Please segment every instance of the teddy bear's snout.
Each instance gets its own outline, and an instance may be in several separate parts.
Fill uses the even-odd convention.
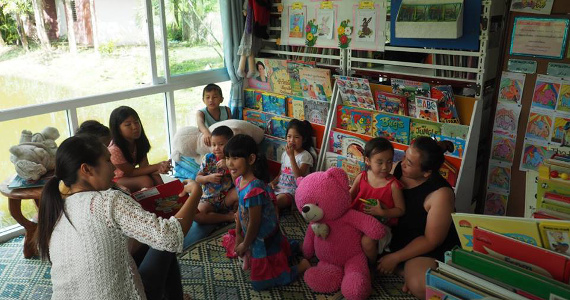
[[[301,209],[303,217],[309,222],[316,222],[322,219],[324,215],[323,210],[318,206],[314,204],[306,204]]]

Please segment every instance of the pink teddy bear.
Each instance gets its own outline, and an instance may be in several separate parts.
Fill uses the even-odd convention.
[[[303,217],[310,223],[306,233],[302,249],[306,259],[316,256],[319,260],[318,265],[308,269],[304,274],[304,280],[311,289],[317,292],[326,293],[336,292],[340,289],[346,299],[366,299],[372,291],[370,274],[366,257],[362,249],[361,240],[363,234],[375,239],[381,239],[385,234],[385,227],[377,220],[371,216],[350,208],[351,201],[348,178],[345,172],[339,168],[332,168],[325,172],[318,172],[297,179],[297,187],[295,199],[298,210],[302,212]]]

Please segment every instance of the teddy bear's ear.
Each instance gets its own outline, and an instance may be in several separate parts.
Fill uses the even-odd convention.
[[[347,186],[349,185],[347,173],[342,169],[340,168],[331,168],[325,172],[342,186]]]
[[[302,177],[298,177],[296,180],[296,185],[299,186],[301,182],[304,178],[305,177],[300,176]]]

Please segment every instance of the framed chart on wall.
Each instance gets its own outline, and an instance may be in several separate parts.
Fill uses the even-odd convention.
[[[514,21],[510,49],[510,55],[530,56],[557,59],[563,59],[570,20],[566,19],[542,18],[516,17]]]

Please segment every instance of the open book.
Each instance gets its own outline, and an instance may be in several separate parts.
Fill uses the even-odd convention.
[[[156,215],[164,218],[168,218],[176,214],[189,196],[178,197],[184,188],[183,182],[175,180],[170,182],[144,190],[133,193],[130,195],[146,210],[155,213]]]

